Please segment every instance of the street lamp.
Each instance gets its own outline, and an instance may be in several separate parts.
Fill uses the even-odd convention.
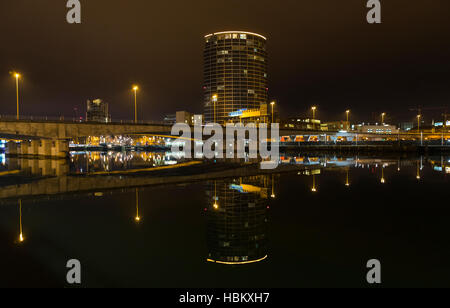
[[[382,113],[381,115],[382,119],[381,123],[384,124],[385,120],[386,113]]]
[[[276,103],[274,102],[276,101],[273,101],[269,104],[271,104],[272,112],[272,123],[274,123],[274,107]]]
[[[140,88],[137,85],[133,86],[133,87],[135,102],[135,124],[137,124],[137,92],[139,89]]]
[[[350,128],[350,125],[349,120],[350,110],[348,110],[346,111],[347,123],[347,129],[349,132]]]
[[[417,114],[418,126],[418,134],[420,131],[420,121],[422,116],[419,114],[418,116]]]
[[[312,109],[313,115],[313,120],[315,120],[315,114],[317,109],[318,108],[314,106],[310,109]]]
[[[215,94],[212,96],[212,100],[214,104],[214,123],[216,123],[216,104],[218,100],[218,96],[219,95]]]
[[[16,90],[17,106],[17,120],[19,120],[19,80],[21,76],[19,73],[14,73],[14,76],[16,80]]]

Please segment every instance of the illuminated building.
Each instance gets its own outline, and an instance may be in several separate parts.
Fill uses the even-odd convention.
[[[96,122],[107,123],[111,121],[109,113],[109,108],[108,103],[107,103],[100,99],[97,99],[92,101],[90,100],[87,101],[87,106],[86,121],[91,122]]]
[[[356,130],[361,133],[383,134],[395,134],[399,133],[399,131],[396,126],[384,124],[382,125],[377,125],[361,124],[356,126]]]
[[[227,181],[216,181],[208,185],[207,192],[208,211],[207,238],[207,242],[209,254],[207,261],[215,263],[237,265],[259,262],[267,258],[267,212],[270,182],[270,176],[257,176],[249,178],[239,179]]]
[[[328,129],[328,131],[351,131],[350,122],[346,121],[337,121],[335,122],[327,122],[326,125]]]
[[[243,120],[238,116],[229,115],[241,111],[258,111],[262,109],[263,115],[255,116],[251,121],[258,117],[261,122],[268,120],[260,118],[267,118],[268,102],[268,86],[267,63],[266,38],[258,34],[238,31],[232,31],[210,34],[205,37],[206,42],[204,52],[204,110],[206,123],[216,122],[222,124],[229,122],[239,122]],[[246,122],[251,120],[247,117]]]
[[[281,127],[286,128],[291,128],[309,130],[318,130],[327,131],[328,129],[327,125],[321,123],[321,120],[315,119],[310,119],[308,118],[306,119],[298,117],[294,117],[286,120],[282,120]]]

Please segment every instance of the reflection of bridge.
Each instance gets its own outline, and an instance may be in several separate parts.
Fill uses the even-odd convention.
[[[151,134],[166,134],[171,132],[171,126],[160,124],[134,124],[112,123],[85,123],[71,122],[49,121],[24,121],[8,120],[0,119],[0,138],[20,140],[24,140],[18,146],[13,144],[8,144],[8,154],[35,155],[61,157],[66,157],[69,151],[68,141],[73,139],[91,136],[124,135],[142,134],[146,133]]]
[[[5,181],[0,190],[0,203],[6,199],[33,199],[40,196],[47,196],[70,195],[147,186],[161,185],[237,177],[245,177],[288,172],[310,170],[319,170],[323,168],[339,168],[353,166],[358,163],[363,163],[367,161],[361,158],[339,159],[332,157],[281,157],[282,164],[275,170],[259,170],[259,164],[247,165],[228,165],[224,168],[225,164],[195,164],[196,162],[153,168],[153,171],[129,170],[106,172],[95,172],[91,174],[83,175],[70,174],[68,162],[64,160],[10,159],[7,164],[8,169],[0,173],[0,179]],[[245,185],[240,182],[230,190],[236,190],[240,193],[253,193],[267,197],[268,191],[259,189],[259,185]],[[398,161],[385,159],[375,160],[369,160],[389,165]],[[182,168],[171,173],[168,169]],[[147,176],[136,176],[143,173]],[[20,178],[25,179],[14,182]],[[228,185],[227,190],[231,189]]]

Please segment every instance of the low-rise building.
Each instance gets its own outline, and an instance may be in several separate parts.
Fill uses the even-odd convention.
[[[415,126],[415,123],[413,122],[402,122],[404,123],[400,123],[400,129],[403,131],[408,131],[412,130]]]
[[[395,126],[386,124],[380,125],[360,124],[355,127],[356,131],[361,132],[359,133],[379,134],[395,134],[399,133],[399,129]]]
[[[194,116],[193,114],[186,111],[180,111],[176,112],[176,123],[184,123],[189,125],[193,125],[194,121]]]
[[[328,122],[324,124],[326,124],[329,131],[350,131],[351,129],[350,122],[344,121],[337,121],[335,122]]]
[[[107,103],[100,99],[95,99],[97,100],[88,100],[87,103],[86,121],[91,122],[97,122],[106,123],[111,122],[111,118],[109,112],[109,108],[108,103]]]
[[[171,125],[175,124],[177,119],[176,118],[176,114],[167,114],[169,115],[165,115],[164,120],[163,120],[165,124],[170,125]]]
[[[294,118],[289,118],[286,120],[281,121],[281,123],[280,127],[283,128],[289,128],[307,130],[328,130],[327,126],[321,123],[321,121],[317,119],[306,119],[298,117],[292,117]]]

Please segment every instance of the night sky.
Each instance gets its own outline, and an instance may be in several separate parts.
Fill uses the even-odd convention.
[[[0,0],[0,114],[15,114],[15,82],[9,72],[15,70],[25,75],[21,81],[21,110],[23,115],[76,116],[74,108],[78,108],[78,116],[84,115],[86,99],[102,98],[109,102],[113,120],[133,118],[132,84],[137,83],[141,88],[139,95],[140,119],[162,120],[163,115],[180,110],[202,113],[202,70],[204,35],[225,30],[240,30],[260,33],[268,37],[270,97],[278,100],[282,116],[306,116],[312,104],[319,106],[318,116],[324,120],[345,119],[345,109],[351,109],[353,119],[373,122],[381,112],[388,112],[388,122],[411,121],[417,113],[408,110],[418,105],[430,108],[450,106],[450,0],[382,0],[382,25],[369,25],[366,20],[366,0],[270,0],[208,0],[180,0],[164,1],[142,0],[82,0],[82,25],[69,25],[66,21],[66,0]],[[440,120],[443,109],[425,112],[425,120]]]

